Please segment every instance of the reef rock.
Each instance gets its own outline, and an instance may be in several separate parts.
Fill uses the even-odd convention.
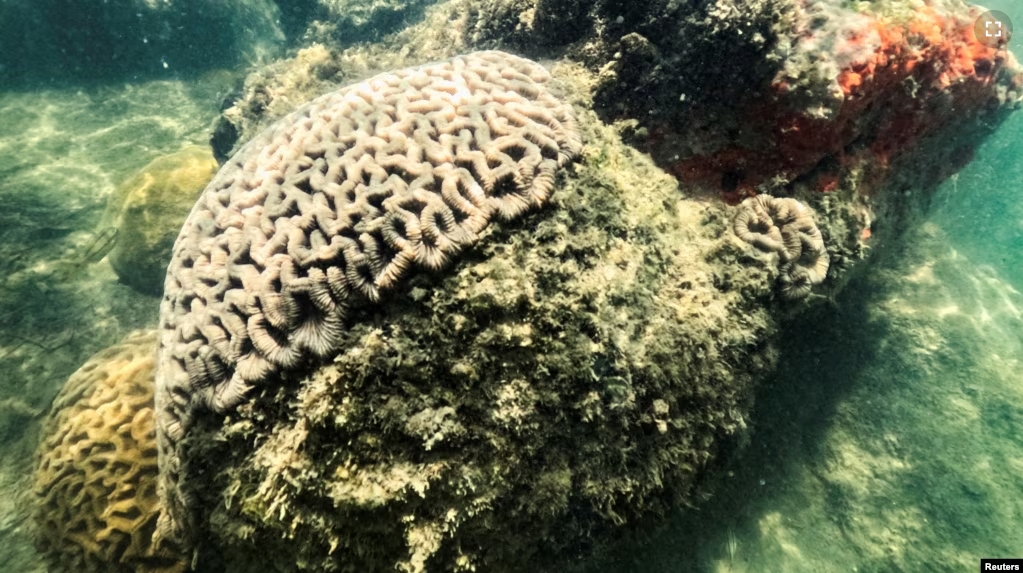
[[[162,336],[156,396],[161,447],[161,477],[167,510],[163,531],[178,537],[188,534],[187,515],[196,508],[178,482],[187,471],[180,448],[196,417],[204,412],[228,412],[243,402],[254,388],[277,385],[284,374],[331,360],[343,347],[350,314],[378,302],[420,272],[443,270],[476,242],[492,222],[510,222],[547,202],[557,169],[571,161],[581,148],[570,108],[546,90],[547,72],[535,63],[500,52],[481,52],[435,64],[384,74],[318,98],[285,118],[243,147],[212,181],[184,225],[169,266],[161,315]]]
[[[732,204],[759,192],[786,196],[798,185],[826,194],[848,187],[863,195],[875,195],[908,184],[929,195],[940,182],[966,165],[979,144],[1019,103],[1023,94],[1023,73],[1011,51],[978,35],[976,24],[984,9],[953,0],[844,3],[834,0],[801,0],[789,2],[733,2],[689,3],[668,10],[653,2],[644,10],[620,3],[597,1],[593,11],[616,23],[597,28],[600,49],[590,56],[601,69],[595,99],[606,118],[635,120],[634,142],[648,150],[660,164],[688,185],[718,192]],[[931,146],[926,157],[919,151],[936,139],[944,144]],[[649,12],[664,9],[663,17],[652,18]],[[897,221],[889,221],[888,229],[904,228]],[[911,169],[915,180],[905,177]]]
[[[310,19],[309,25],[321,33],[327,30],[342,44],[351,44],[377,38],[396,31],[421,17],[424,9],[436,0],[316,0],[307,15]]]

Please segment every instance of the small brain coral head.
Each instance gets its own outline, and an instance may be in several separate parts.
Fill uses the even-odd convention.
[[[35,510],[39,548],[50,560],[55,570],[79,573],[177,573],[185,570],[185,562],[168,546],[157,548],[152,539],[161,507],[157,494],[157,456],[153,402],[153,380],[155,369],[156,333],[151,331],[132,334],[124,341],[93,356],[70,377],[56,398],[46,422],[37,455],[34,488],[37,504]]]
[[[437,271],[453,263],[466,248],[474,244],[492,220],[511,221],[547,202],[554,186],[556,170],[572,160],[582,148],[571,108],[546,89],[550,74],[534,62],[499,52],[481,52],[434,64],[383,74],[318,98],[284,118],[248,143],[222,168],[200,198],[178,237],[165,283],[156,399],[163,491],[172,517],[180,519],[188,502],[175,485],[181,470],[178,447],[198,411],[226,412],[242,402],[251,389],[286,371],[326,361],[337,353],[351,307],[376,303],[416,271]]]
[[[825,280],[830,262],[821,232],[814,221],[812,210],[793,198],[777,198],[765,194],[745,199],[740,205],[733,222],[733,231],[737,237],[764,252],[777,254],[779,263],[779,291],[783,298],[790,300],[802,299],[809,295],[814,287]]]

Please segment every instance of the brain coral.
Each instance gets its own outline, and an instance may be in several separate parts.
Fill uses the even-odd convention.
[[[778,198],[763,194],[743,200],[734,219],[733,231],[739,238],[765,252],[778,253],[781,274],[779,281],[781,295],[788,299],[800,299],[810,294],[812,287],[822,282],[826,277],[830,260],[820,231],[814,221],[812,211],[796,199],[788,198]]]
[[[160,508],[157,492],[157,455],[153,401],[153,379],[155,366],[156,332],[136,332],[118,344],[95,355],[67,380],[54,402],[43,431],[44,436],[38,450],[34,490],[38,499],[35,515],[39,532],[38,544],[60,570],[77,573],[170,573],[184,571],[184,563],[168,548],[156,549],[151,542]]]
[[[592,77],[576,65],[558,64],[558,83],[580,104],[576,122],[584,135],[583,159],[565,172],[548,206],[525,215],[519,224],[491,226],[486,236],[448,272],[418,274],[383,304],[350,312],[341,347],[332,360],[252,393],[247,401],[223,415],[197,417],[188,435],[185,489],[199,511],[194,522],[201,564],[214,559],[229,573],[260,571],[340,573],[471,571],[503,572],[554,571],[621,536],[626,525],[649,523],[682,504],[695,502],[694,487],[709,459],[745,425],[754,378],[773,362],[769,297],[777,273],[769,256],[736,265],[748,249],[731,235],[733,207],[680,194],[677,182],[584,108]]]
[[[192,503],[177,482],[188,469],[179,447],[198,412],[227,412],[245,400],[251,390],[284,373],[330,359],[341,349],[346,318],[353,308],[376,302],[416,270],[439,270],[455,260],[465,248],[475,243],[491,221],[509,221],[548,201],[557,168],[569,162],[582,147],[570,106],[557,99],[544,87],[550,76],[536,63],[499,52],[481,52],[426,66],[380,75],[321,97],[290,114],[245,145],[216,175],[190,214],[177,240],[165,283],[156,396],[162,498],[168,508],[161,520],[161,533],[180,538]]]

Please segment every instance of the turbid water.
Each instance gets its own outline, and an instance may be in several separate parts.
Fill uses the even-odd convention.
[[[0,273],[3,277],[0,304],[0,485],[5,493],[0,496],[0,563],[6,571],[43,571],[32,547],[27,516],[31,501],[31,454],[37,439],[38,423],[60,386],[91,354],[119,340],[132,329],[152,326],[157,318],[158,299],[140,294],[120,283],[107,262],[89,264],[86,252],[102,230],[98,228],[107,202],[116,186],[154,157],[177,150],[190,142],[204,142],[225,85],[212,73],[210,83],[163,81],[75,90],[44,89],[0,94],[0,197],[5,207],[0,214]]]

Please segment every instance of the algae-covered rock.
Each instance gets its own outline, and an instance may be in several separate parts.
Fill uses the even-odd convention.
[[[208,540],[200,555],[218,555],[228,571],[386,571],[520,570],[565,562],[615,534],[617,527],[692,501],[695,483],[726,437],[744,431],[754,379],[771,366],[775,265],[730,233],[732,208],[680,196],[676,182],[596,119],[581,88],[575,90],[585,146],[581,163],[561,173],[549,206],[518,221],[491,226],[450,272],[417,276],[374,309],[353,310],[338,355],[331,364],[283,378],[226,416],[198,417],[189,435],[189,477],[182,485],[202,514],[196,538]]]
[[[1023,71],[1010,50],[987,44],[973,27],[984,9],[953,0],[862,2],[815,0],[803,2],[758,0],[747,2],[682,3],[662,8],[658,2],[635,4],[598,1],[598,10],[610,23],[579,53],[601,67],[595,100],[605,118],[630,118],[638,122],[633,141],[648,150],[658,163],[688,185],[716,190],[732,204],[758,193],[781,195],[795,185],[807,185],[827,194],[854,182],[859,193],[873,195],[902,176],[898,162],[915,154],[928,138],[942,138],[955,157],[931,167],[938,182],[967,165],[978,145],[1022,101]],[[653,17],[650,10],[664,10],[663,16]]]
[[[733,205],[757,193],[788,196],[794,186],[807,185],[825,193],[855,185],[860,193],[875,194],[901,177],[899,165],[929,138],[945,139],[954,156],[930,167],[940,182],[967,164],[982,139],[1023,101],[1023,71],[1011,51],[976,34],[975,24],[985,9],[955,0],[850,2],[839,0],[724,0],[709,2],[586,0],[484,0],[467,6],[462,31],[468,46],[507,46],[542,58],[552,46],[599,74],[593,98],[598,112],[608,121],[632,120],[635,124],[627,139],[651,154],[656,162],[688,186],[714,190]]]
[[[432,4],[436,0],[317,0],[314,12],[314,26],[329,28],[341,44],[350,44],[380,37],[385,34],[399,30],[420,17],[425,6]]]
[[[161,293],[166,266],[170,259],[172,245],[181,225],[198,196],[216,172],[217,164],[210,150],[203,146],[189,146],[180,151],[157,158],[119,187],[109,206],[104,218],[104,228],[117,230],[108,260],[121,280],[141,292],[155,294]]]

